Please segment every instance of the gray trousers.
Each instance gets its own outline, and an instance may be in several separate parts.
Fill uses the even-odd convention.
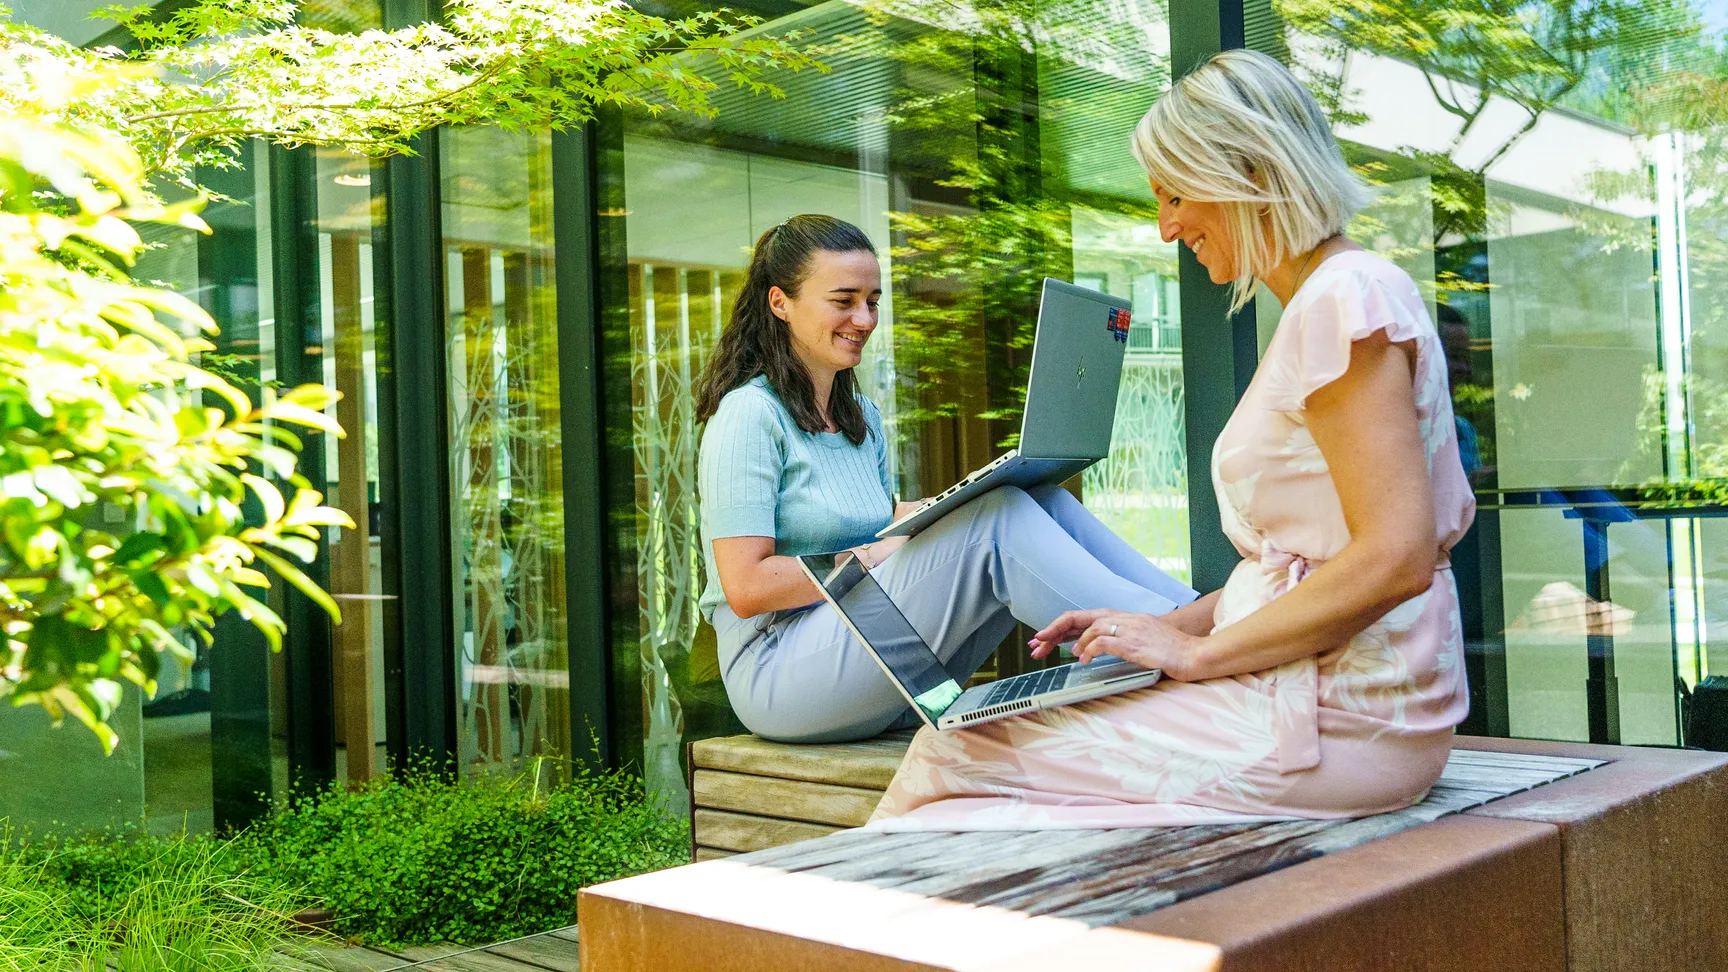
[[[904,615],[938,655],[948,672],[962,684],[985,662],[1018,621],[1039,629],[1067,610],[1095,608],[1162,614],[1193,599],[1197,592],[1164,573],[1107,528],[1066,491],[1052,484],[1027,491],[1005,486],[971,502],[912,539],[871,572]],[[856,641],[832,607],[826,604],[738,620],[723,603],[714,615],[723,680],[736,715],[758,736],[787,742],[830,742],[868,738],[890,728],[917,725],[917,718],[865,648]]]

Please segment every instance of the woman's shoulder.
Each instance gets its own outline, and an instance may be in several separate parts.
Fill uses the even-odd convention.
[[[759,375],[728,392],[722,397],[709,423],[710,430],[716,427],[729,428],[744,426],[770,426],[777,429],[783,426],[786,411],[764,376]]]
[[[779,399],[772,389],[764,375],[757,375],[748,381],[732,389],[722,396],[716,411],[717,415],[728,411],[749,413],[782,409]]]
[[[1338,253],[1324,261],[1293,301],[1290,310],[1298,312],[1319,304],[1333,304],[1339,301],[1359,302],[1370,297],[1389,298],[1407,306],[1425,307],[1416,282],[1406,270],[1384,257],[1364,249]]]

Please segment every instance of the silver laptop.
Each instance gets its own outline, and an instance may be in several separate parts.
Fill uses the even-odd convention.
[[[1108,455],[1130,322],[1130,301],[1046,277],[1043,286],[1018,447],[971,474],[877,533],[878,538],[916,534],[972,499],[1006,484],[1025,488],[1065,480]]]
[[[856,637],[867,649],[925,723],[941,731],[968,726],[1029,712],[1151,686],[1161,678],[1160,670],[1150,670],[1107,656],[1086,664],[1074,663],[1025,674],[964,690],[865,568],[853,557],[836,567],[834,555],[800,556],[799,564]]]

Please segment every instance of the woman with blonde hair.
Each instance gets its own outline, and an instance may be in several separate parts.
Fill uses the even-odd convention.
[[[1236,309],[1263,283],[1284,306],[1280,322],[1253,380],[1214,447],[1211,463],[1224,531],[1242,557],[1224,587],[1162,617],[1110,609],[1070,611],[1037,633],[1035,656],[1073,639],[1083,660],[1109,653],[1166,672],[1154,688],[951,732],[922,731],[876,813],[874,827],[906,830],[1085,828],[1355,816],[1398,809],[1421,799],[1446,763],[1454,728],[1467,711],[1458,601],[1446,554],[1474,518],[1474,502],[1459,461],[1442,346],[1411,277],[1343,237],[1344,224],[1367,200],[1311,94],[1273,58],[1240,49],[1220,54],[1181,80],[1146,114],[1133,136],[1133,149],[1149,176],[1163,238],[1188,246],[1214,282],[1233,284]]]

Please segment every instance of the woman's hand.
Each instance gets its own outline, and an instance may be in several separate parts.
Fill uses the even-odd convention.
[[[1080,662],[1089,662],[1101,654],[1109,654],[1148,669],[1160,669],[1169,677],[1182,681],[1195,681],[1205,677],[1201,659],[1206,639],[1184,632],[1158,616],[1099,609],[1066,612],[1037,634],[1031,644],[1033,658],[1044,658],[1062,642],[1076,640],[1076,654]]]
[[[892,522],[897,522],[910,514],[924,505],[924,501],[902,501],[895,504]]]
[[[858,559],[866,569],[873,569],[879,565],[907,542],[910,538],[906,536],[894,536],[851,548],[845,551]]]

